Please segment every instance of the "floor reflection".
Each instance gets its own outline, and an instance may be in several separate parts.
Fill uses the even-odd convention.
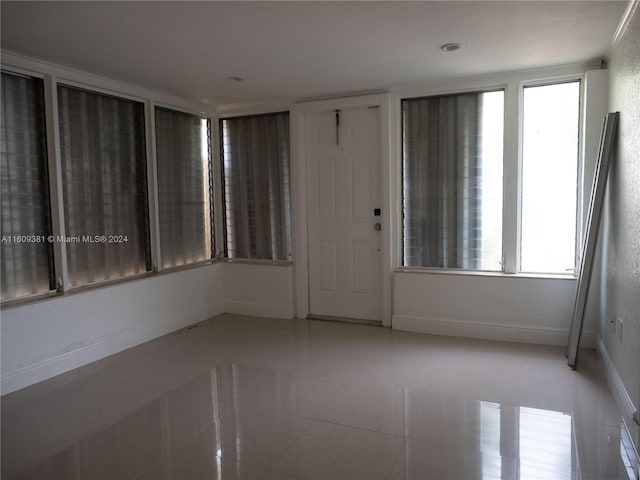
[[[314,364],[328,360],[320,354],[306,352],[300,363],[314,363],[287,370],[231,362],[197,371],[192,377],[185,373],[182,385],[168,389],[146,387],[119,375],[74,374],[56,379],[50,387],[42,386],[2,398],[2,479],[122,479],[173,480],[237,478],[274,479],[300,478],[391,479],[623,479],[619,456],[619,428],[610,421],[597,421],[602,410],[613,405],[608,397],[581,398],[564,411],[480,400],[451,393],[444,383],[434,391],[431,375],[425,376],[425,386],[418,385],[417,376],[399,376],[394,368],[386,372],[395,377],[365,385],[345,380],[345,374]],[[579,379],[569,389],[572,395],[594,386]],[[178,383],[174,372],[170,385]],[[573,375],[563,370],[558,375]]]

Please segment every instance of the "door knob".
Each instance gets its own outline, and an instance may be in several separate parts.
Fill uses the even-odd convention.
[[[381,223],[378,223],[374,224],[373,228],[375,229],[373,230],[380,231],[381,229]]]

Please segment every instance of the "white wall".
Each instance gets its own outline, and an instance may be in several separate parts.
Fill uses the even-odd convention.
[[[565,345],[572,316],[576,282],[573,278],[542,278],[502,275],[474,275],[418,272],[396,272],[394,276],[394,304],[393,329],[428,333],[557,345]],[[594,348],[595,343],[595,325],[586,325],[583,346]]]
[[[223,264],[214,264],[193,268],[69,294],[3,310],[1,316],[2,347],[1,351],[2,393],[7,393],[59,374],[224,312]]]
[[[230,313],[279,318],[294,318],[293,264],[269,264],[230,262],[223,265],[224,277],[224,295],[225,311]]]
[[[3,309],[1,313],[1,383],[3,395],[105,357],[224,312],[280,318],[294,318],[293,266],[289,264],[219,263],[161,274],[107,286],[95,288]]]
[[[640,430],[637,410],[640,406],[640,54],[640,2],[636,0],[629,3],[626,16],[617,32],[609,58],[609,112],[620,111],[617,140],[617,150],[611,166],[604,210],[601,248],[602,256],[602,270],[601,307],[599,312],[599,351],[606,367],[609,384],[636,444],[636,448],[640,447]],[[635,411],[636,419],[631,418]]]

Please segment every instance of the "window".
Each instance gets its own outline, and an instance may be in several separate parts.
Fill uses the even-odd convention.
[[[289,146],[289,113],[278,113],[266,115],[230,118],[221,120],[221,128],[223,167],[223,183],[225,202],[225,253],[230,258],[284,260],[291,260],[291,240]]]
[[[162,108],[156,107],[155,112],[158,195],[161,259],[162,267],[165,268],[202,261],[212,257],[211,177],[210,179],[209,120],[197,116]]]
[[[502,270],[502,179],[503,159],[504,91],[490,91],[402,100],[403,232],[403,262],[404,266],[478,270]]]
[[[68,276],[70,287],[138,274],[151,270],[146,174],[144,123],[144,108],[142,103],[114,97],[67,86],[58,86],[58,96],[61,160]],[[106,237],[122,240],[114,243],[100,241]]]
[[[567,83],[528,87],[524,87],[523,120],[520,270],[524,272],[559,273],[573,273],[575,268],[578,182],[578,162],[580,91],[580,81]]]
[[[1,269],[2,301],[55,290],[52,242],[47,239],[52,233],[50,211],[44,111],[43,80],[2,71],[2,82],[1,163],[1,200],[2,220]]]

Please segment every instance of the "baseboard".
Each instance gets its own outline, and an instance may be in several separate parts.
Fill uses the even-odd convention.
[[[348,323],[365,325],[374,326],[382,326],[382,321],[378,320],[371,320],[355,318],[347,317],[341,317],[325,315],[320,315],[308,314],[305,318],[312,320],[317,320],[333,322],[342,323]]]
[[[399,315],[393,315],[392,329],[421,333],[475,338],[492,340],[566,346],[568,338],[568,329],[525,325],[508,325],[483,322],[468,322],[457,320]],[[591,332],[583,332],[581,348],[595,348],[596,334]]]
[[[224,305],[221,301],[190,311],[158,324],[138,329],[101,342],[85,346],[81,348],[29,366],[10,373],[2,377],[0,383],[1,394],[4,395],[79,367],[164,335],[214,316],[224,313]]]
[[[295,312],[293,304],[277,304],[250,302],[231,301],[224,301],[225,312],[228,313],[252,316],[274,318],[278,318],[291,319],[295,317]]]
[[[597,343],[597,350],[603,366],[608,385],[624,419],[631,425],[635,424],[634,417],[637,413],[637,408],[634,404],[621,379],[609,355],[605,345],[600,337]]]

